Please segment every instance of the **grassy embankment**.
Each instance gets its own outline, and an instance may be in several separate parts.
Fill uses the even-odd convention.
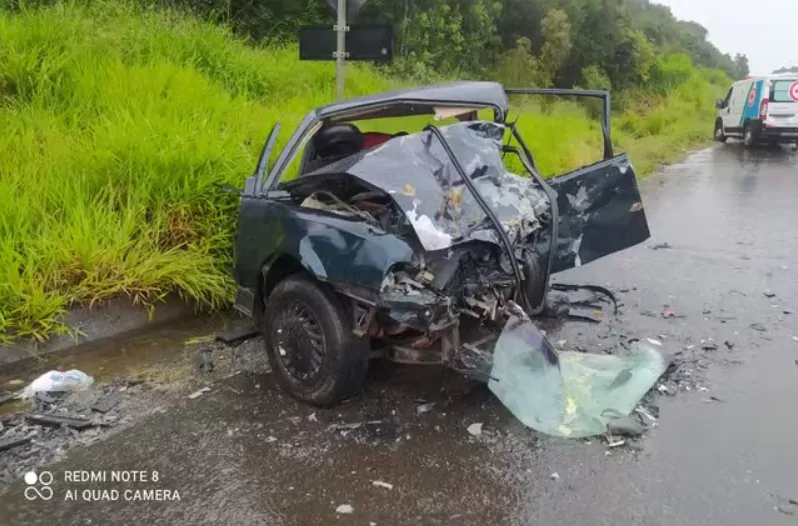
[[[65,329],[57,320],[69,305],[95,303],[123,293],[149,303],[175,290],[209,308],[225,306],[231,299],[230,256],[237,202],[218,193],[213,182],[240,185],[253,168],[266,132],[275,121],[283,122],[283,141],[306,110],[332,100],[334,71],[331,64],[298,63],[296,49],[254,49],[231,37],[226,30],[171,13],[142,11],[114,1],[87,8],[66,5],[20,14],[0,13],[0,302],[0,342],[23,336],[45,337]],[[667,97],[639,105],[636,111],[614,116],[614,139],[644,175],[710,136],[714,100],[719,90],[699,74]],[[599,128],[578,105],[558,104],[546,115],[530,105],[522,109],[519,123],[545,174],[557,173],[596,160],[600,153]],[[373,93],[398,85],[361,66],[348,69],[348,95]]]

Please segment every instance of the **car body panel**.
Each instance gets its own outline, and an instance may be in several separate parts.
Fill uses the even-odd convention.
[[[237,241],[236,276],[239,285],[253,291],[257,290],[261,276],[261,268],[275,257],[285,255],[293,258],[317,279],[334,283],[350,284],[378,291],[387,271],[396,264],[413,262],[414,250],[402,239],[378,230],[359,221],[339,217],[323,211],[301,208],[290,202],[252,198],[244,198],[241,206]]]
[[[560,223],[557,246],[551,272],[555,273],[586,264],[643,242],[651,237],[634,169],[625,153],[615,157],[549,180],[550,186],[557,192]]]

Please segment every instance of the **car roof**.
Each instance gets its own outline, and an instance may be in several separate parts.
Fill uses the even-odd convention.
[[[509,101],[502,85],[496,82],[480,81],[460,81],[449,83],[397,90],[349,99],[325,105],[314,110],[318,119],[327,119],[339,116],[349,118],[356,112],[359,119],[381,118],[397,116],[434,114],[433,105],[493,107],[501,111],[501,115],[506,115],[509,108]],[[362,115],[357,111],[363,109]]]

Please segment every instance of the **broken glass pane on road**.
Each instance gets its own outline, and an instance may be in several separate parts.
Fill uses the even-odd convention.
[[[532,322],[512,317],[503,330],[496,344],[489,388],[499,399],[524,425],[549,435],[578,438],[604,434],[614,421],[625,420],[669,366],[671,358],[659,348],[644,342],[637,342],[628,349],[620,349],[616,354],[610,355],[563,351],[558,353]]]

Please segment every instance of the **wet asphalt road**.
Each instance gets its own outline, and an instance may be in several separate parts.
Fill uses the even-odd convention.
[[[603,284],[622,291],[623,314],[619,327],[624,336],[660,337],[671,350],[683,352],[685,388],[675,396],[658,395],[659,423],[633,448],[608,449],[601,441],[563,441],[537,436],[517,423],[487,392],[440,368],[376,367],[365,394],[333,411],[314,411],[280,395],[269,375],[241,374],[194,400],[188,399],[103,442],[72,452],[64,463],[53,466],[55,497],[47,502],[23,499],[24,483],[20,480],[0,496],[1,523],[11,525],[57,524],[184,525],[209,524],[263,525],[393,524],[704,525],[798,525],[798,507],[777,498],[798,499],[798,282],[793,254],[798,253],[798,155],[790,149],[746,151],[735,143],[700,152],[642,183],[653,239],[642,245],[558,277],[561,282]],[[65,483],[63,471],[68,470],[158,470],[161,480],[147,483]],[[570,322],[549,337],[591,347],[607,345],[605,327]],[[179,490],[180,501],[124,502],[124,490],[158,488]],[[81,492],[89,488],[121,491],[118,501],[81,502]],[[388,420],[389,425],[345,431],[328,429],[330,423]],[[484,435],[472,438],[465,429],[473,422],[484,422]],[[417,399],[437,402],[430,412],[416,414]],[[712,337],[719,349],[701,352],[701,341]],[[680,316],[666,319],[646,312],[661,313],[666,305]],[[334,511],[341,503],[353,506],[353,513],[339,516]],[[78,501],[64,501],[65,490],[78,490]],[[372,485],[376,479],[393,485],[392,489]],[[651,246],[666,242],[671,248],[652,251]]]

